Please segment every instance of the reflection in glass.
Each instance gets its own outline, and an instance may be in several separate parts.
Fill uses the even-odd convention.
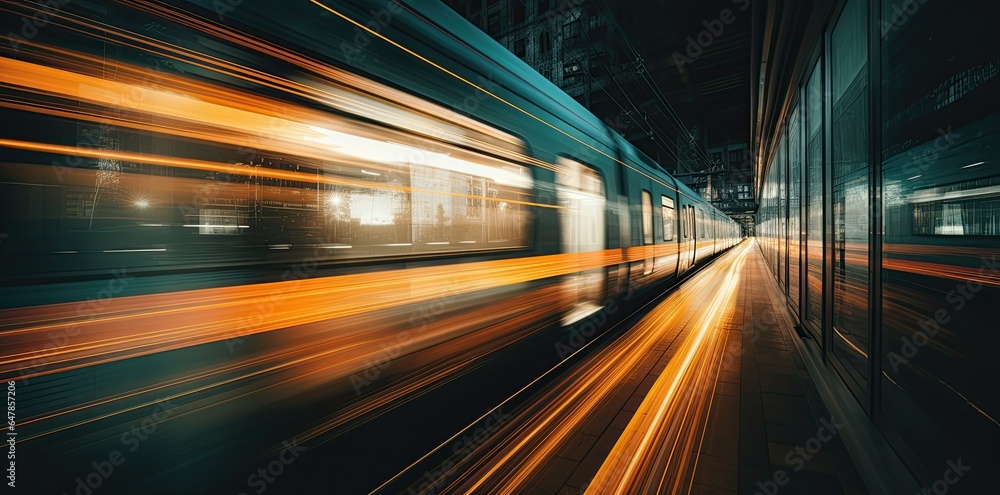
[[[605,211],[605,193],[603,181],[598,173],[580,163],[560,156],[556,163],[561,167],[557,177],[557,191],[560,208],[561,239],[562,251],[566,253],[584,253],[603,251],[606,246]],[[573,307],[563,319],[563,325],[569,325],[600,309],[603,302],[604,278],[604,268],[596,268],[563,277],[563,288]]]
[[[859,397],[865,398],[869,378],[868,367],[869,331],[868,265],[869,261],[868,140],[867,54],[866,1],[850,0],[845,7],[832,35],[832,162],[833,241],[833,283],[833,354],[844,366]],[[867,399],[861,399],[862,404],[867,405]]]
[[[995,150],[1000,149],[1000,101],[996,98],[1000,77],[1000,63],[994,26],[996,4],[985,2],[965,2],[959,10],[953,4],[927,2],[910,22],[895,25],[882,36],[882,139],[884,214],[880,407],[881,419],[893,433],[894,449],[910,452],[914,468],[942,465],[960,456],[966,464],[1000,466],[1000,394],[996,393],[1000,367],[996,354],[1000,344],[996,315],[1000,292],[995,261],[1000,258],[1000,164]],[[996,473],[987,469],[980,474],[963,477],[961,490],[970,493],[995,492]],[[893,15],[896,2],[881,1],[882,17]],[[922,341],[928,339],[915,354],[907,353],[906,342]],[[928,469],[924,482],[928,487],[937,474]]]
[[[823,130],[821,65],[818,61],[806,85],[806,123],[807,213],[808,235],[806,254],[808,271],[806,284],[808,307],[806,313],[818,328],[822,328],[823,306],[822,286],[823,276],[823,233],[824,229],[823,206]],[[820,335],[814,335],[819,341],[823,341]]]
[[[801,249],[800,243],[801,233],[800,205],[802,165],[801,131],[800,112],[797,105],[790,116],[788,127],[788,165],[789,169],[788,194],[789,201],[788,242],[789,300],[794,307],[799,308],[800,283]]]

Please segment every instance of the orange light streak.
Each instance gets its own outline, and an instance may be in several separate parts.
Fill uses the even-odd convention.
[[[108,301],[92,315],[80,316],[77,302],[0,311],[1,328],[0,341],[6,352],[0,363],[5,377],[15,376],[19,372],[27,378],[174,349],[351,315],[382,310],[405,304],[429,300],[438,296],[442,287],[456,279],[455,293],[467,293],[554,277],[626,262],[619,248],[601,251],[528,257],[401,270],[188,291],[174,293],[116,298]],[[77,334],[68,345],[46,348],[48,332],[59,331],[72,327]],[[274,307],[243,333],[233,332],[243,326],[246,315],[259,314],[258,307]],[[36,367],[33,362],[43,362],[46,366]]]
[[[588,487],[587,493],[601,493],[678,492],[685,477],[678,475],[670,487],[661,486],[669,480],[667,473],[687,465],[693,471],[696,460],[692,448],[705,429],[725,343],[725,333],[722,329],[721,320],[733,307],[743,265],[750,247],[747,243],[718,260],[710,267],[719,281],[717,291],[695,312],[693,307],[684,309],[695,313],[688,325],[689,333],[656,381],[602,466]]]
[[[694,315],[686,325],[682,344],[652,391],[634,418],[649,416],[655,409],[652,404],[664,401],[675,405],[661,414],[662,421],[682,422],[690,428],[691,438],[699,437],[704,425],[692,421],[707,415],[713,382],[721,362],[723,334],[717,322],[735,302],[732,295],[748,247],[744,246],[724,256],[688,281],[649,313],[628,332],[567,373],[561,380],[527,406],[507,430],[497,433],[500,442],[483,445],[490,451],[446,487],[441,487],[443,492],[469,493],[476,492],[511,494],[530,492],[546,467],[572,439],[584,423],[612,399],[652,350],[677,334],[687,316]],[[623,459],[636,453],[616,447],[609,459]],[[670,400],[680,388],[691,393],[688,402]],[[673,394],[665,400],[661,389]],[[450,474],[459,473],[457,464]],[[632,435],[641,433],[636,429],[631,429]],[[647,441],[647,446],[660,444]]]

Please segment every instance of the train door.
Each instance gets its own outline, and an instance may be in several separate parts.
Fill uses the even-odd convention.
[[[710,228],[709,232],[709,238],[708,242],[711,244],[710,257],[718,252],[717,218],[716,214],[712,211],[710,211],[708,220]]]
[[[700,227],[698,224],[696,210],[695,206],[689,205],[688,207],[689,211],[690,223],[692,227],[691,234],[690,263],[692,266],[696,264],[697,260],[697,251],[699,247],[698,239]]]
[[[685,273],[689,268],[688,244],[690,228],[687,216],[687,207],[683,203],[683,198],[679,196],[677,212],[678,220],[677,247],[678,245],[678,275]]]
[[[561,249],[562,253],[597,253],[606,249],[606,203],[604,182],[597,172],[575,161],[560,157],[556,162],[560,167],[557,173],[557,196],[560,207]],[[605,270],[604,266],[592,266],[587,260],[601,259],[601,256],[579,256],[580,272],[564,276],[563,289],[570,306],[563,319],[563,324],[568,325],[585,317],[601,308],[604,294]]]
[[[650,192],[642,189],[641,194],[642,223],[643,237],[643,245],[647,246],[643,251],[643,276],[649,276],[653,271],[655,263],[655,259],[652,255],[654,242],[652,198]]]
[[[682,268],[678,271],[685,272],[694,264],[695,236],[695,231],[693,209],[691,205],[681,204],[680,219],[681,232],[680,233],[680,260],[679,264]]]
[[[680,267],[679,268],[680,251],[675,249],[676,245],[677,217],[674,199],[665,195],[661,195],[661,211],[662,233],[662,239],[666,243],[665,250],[669,254],[664,260],[665,266],[674,268],[674,274],[679,273]]]

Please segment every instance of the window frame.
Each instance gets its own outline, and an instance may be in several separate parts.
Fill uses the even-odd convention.
[[[661,195],[661,209],[663,228],[663,242],[669,242],[675,240],[676,212],[673,199],[668,197],[665,195]],[[670,225],[670,229],[667,228],[668,224]],[[670,235],[668,237],[668,231]]]
[[[641,195],[641,210],[642,218],[641,220],[643,240],[643,245],[654,245],[653,216],[652,197],[650,191],[642,188]]]

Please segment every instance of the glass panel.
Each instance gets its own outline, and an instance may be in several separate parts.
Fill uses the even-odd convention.
[[[789,202],[788,246],[789,260],[789,299],[793,307],[798,308],[799,304],[800,284],[800,258],[801,254],[800,243],[801,229],[800,216],[801,174],[802,161],[801,154],[801,129],[799,108],[797,105],[791,114],[788,126],[788,141],[789,187],[788,192]]]
[[[823,239],[824,224],[823,211],[823,130],[821,65],[818,61],[806,86],[806,100],[807,180],[808,236],[806,254],[808,268],[807,289],[808,308],[806,314],[821,328],[822,321]],[[820,335],[813,335],[820,341]]]
[[[653,244],[653,212],[651,199],[651,195],[648,191],[642,190],[642,221],[644,240],[644,244],[647,245]]]
[[[777,197],[777,218],[775,234],[778,246],[778,275],[779,283],[787,295],[787,243],[788,239],[787,232],[788,201],[787,180],[786,141],[783,133],[778,145],[777,158],[776,157],[777,177],[776,191]]]
[[[686,222],[682,217],[680,218],[679,219],[678,225],[680,232],[680,237],[684,239],[688,238],[687,237],[687,233]]]
[[[1000,229],[1000,166],[996,152],[1000,147],[1000,99],[996,98],[1000,80],[1000,55],[997,50],[994,2],[966,2],[957,10],[954,4],[925,2],[903,22],[896,13],[898,2],[882,1],[882,27],[882,176],[884,211],[880,412],[897,449],[912,453],[914,473],[922,467],[942,466],[960,457],[964,465],[1000,466],[996,446],[1000,441],[1000,397],[996,385],[1000,372],[997,303],[1000,299],[998,234]],[[961,479],[961,491],[971,493],[996,492],[996,470],[988,468],[978,474],[973,470]],[[924,486],[930,486],[939,474],[928,468]]]
[[[673,199],[661,196],[662,219],[663,227],[663,241],[672,241],[674,238],[674,234],[676,218]]]
[[[691,259],[690,263],[694,263],[696,259],[696,250],[698,245],[697,240],[698,226],[695,220],[695,207],[691,205],[687,205],[689,221],[691,226],[691,237],[694,243],[693,243],[691,251]]]
[[[844,365],[859,400],[867,407],[869,328],[868,266],[869,218],[868,186],[869,182],[868,141],[867,55],[864,41],[867,37],[866,2],[862,0],[849,0],[832,34],[832,73],[833,87],[832,116],[833,176],[832,193],[834,230],[833,355]]]
[[[605,213],[605,191],[603,181],[597,172],[575,161],[559,157],[556,162],[560,167],[557,176],[557,191],[559,204],[563,207],[560,212],[562,251],[566,253],[578,253],[600,251],[606,248]],[[605,273],[603,267],[589,270],[565,276],[563,280],[563,288],[572,307],[563,318],[563,325],[569,325],[600,309],[603,296]]]

